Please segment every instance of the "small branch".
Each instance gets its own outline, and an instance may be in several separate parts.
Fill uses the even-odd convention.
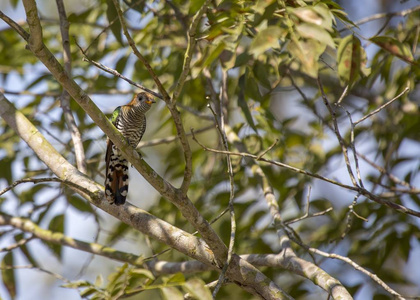
[[[20,247],[26,244],[35,238],[32,235],[31,237],[22,239],[15,243],[3,248],[0,248],[0,252],[7,252]]]
[[[57,279],[62,281],[66,283],[70,283],[72,282],[68,279],[57,273],[35,266],[31,265],[16,265],[14,266],[8,266],[0,267],[1,270],[12,269],[30,269],[39,271],[45,273],[54,277]]]
[[[323,215],[333,210],[333,207],[329,207],[329,208],[323,211],[312,214],[309,214],[310,200],[311,186],[309,186],[308,194],[307,196],[306,211],[304,215],[300,217],[289,221],[285,221],[284,224],[289,225],[300,221],[306,219]]]
[[[337,102],[337,104],[341,104],[341,103],[347,94],[348,93],[349,85],[347,85],[343,91],[340,97]]]
[[[5,22],[13,29],[26,41],[30,40],[29,39],[29,33],[24,30],[20,25],[13,20],[11,19],[7,16],[1,11],[0,12],[0,18]]]
[[[73,115],[70,108],[70,95],[64,88],[60,97],[61,108],[62,108],[66,124],[70,132],[74,147],[75,154],[77,166],[80,171],[85,174],[87,173],[86,159],[82,141],[81,134],[77,126]],[[64,69],[71,78],[71,56],[69,36],[69,22],[68,22],[64,5],[63,0],[56,0],[60,22],[60,29],[62,38]]]
[[[175,88],[172,99],[172,102],[175,103],[178,99],[190,70],[190,64],[192,59],[194,48],[196,44],[196,39],[197,29],[203,15],[207,9],[211,1],[210,0],[206,0],[201,7],[197,12],[194,17],[188,31],[188,42],[186,51],[184,57],[184,61],[182,71]]]
[[[225,275],[228,267],[232,258],[232,255],[235,242],[236,230],[236,223],[234,205],[234,177],[231,159],[229,153],[226,155],[229,178],[230,186],[229,208],[231,225],[231,231],[227,258],[219,277],[216,285],[212,294],[214,300],[218,292],[225,280]],[[218,121],[218,117],[213,109],[210,104],[208,106],[214,116],[216,127],[218,130],[223,143],[224,149],[229,152],[228,140],[226,134],[224,130],[224,119],[223,110],[220,110],[220,119],[221,125]],[[226,98],[227,82],[226,70],[223,73],[223,83],[221,89],[220,105]]]
[[[158,77],[149,63],[143,56],[139,51],[136,46],[134,41],[128,31],[126,22],[123,13],[119,4],[118,0],[113,0],[114,5],[116,9],[123,31],[124,34],[129,44],[133,51],[133,52],[146,68],[156,84],[160,93],[163,95],[163,99],[167,104],[170,100],[170,98],[166,90],[163,86]]]
[[[409,14],[417,11],[420,10],[420,5],[419,5],[408,9],[397,12],[382,13],[374,14],[372,15],[359,20],[354,23],[357,26],[361,25],[365,23],[384,18],[388,19],[397,16],[401,16],[403,17]],[[340,30],[340,32],[355,27],[353,26],[349,26],[346,28],[344,28]]]
[[[355,269],[363,273],[369,277],[382,287],[388,292],[399,299],[404,299],[400,294],[395,291],[379,278],[377,275],[370,272],[353,261],[350,258],[342,256],[337,254],[333,254],[322,251],[318,249],[309,247],[305,245],[300,245],[309,251],[327,258],[338,259],[350,265]]]
[[[348,157],[348,150],[346,145],[340,133],[338,125],[335,111],[331,106],[323,88],[322,82],[321,81],[319,77],[318,77],[317,81],[319,89],[321,92],[322,98],[332,118],[334,126],[334,132],[337,138],[342,149],[343,154],[347,169],[349,175],[353,185],[356,187],[358,186]]]
[[[117,15],[108,25],[103,27],[102,31],[96,36],[85,50],[85,52],[88,52],[89,48],[98,40],[101,35],[109,29],[111,28],[111,27],[119,18]],[[145,0],[136,0],[138,1],[129,4],[127,9],[123,11],[123,15],[129,10],[136,5],[144,1]],[[98,24],[94,24],[95,26]],[[141,30],[140,28],[139,30]]]
[[[9,186],[0,191],[0,196],[12,189],[18,185],[24,183],[31,182],[35,184],[35,183],[46,182],[56,182],[63,183],[63,180],[59,178],[55,177],[51,177],[49,178],[28,178],[17,180],[14,182]]]
[[[84,56],[83,60],[90,63],[96,67],[108,73],[118,77],[126,81],[132,85],[137,87],[151,94],[160,99],[163,99],[162,95],[159,94],[141,85],[136,83],[128,78],[124,76],[117,71],[106,66],[98,62],[92,60],[88,57],[86,53],[76,42],[77,47],[78,47],[83,54]]]
[[[354,135],[354,131],[355,125],[352,120],[351,114],[346,110],[345,110],[349,119],[351,125],[350,134],[350,146],[352,150],[355,163],[356,171],[356,173],[360,187],[363,188],[364,188],[363,180],[362,179],[359,165],[357,153],[355,145]]]
[[[168,144],[173,142],[177,140],[179,138],[176,136],[170,136],[170,137],[158,139],[155,139],[147,141],[142,141],[138,144],[137,149],[145,148],[146,147],[150,147],[162,144]],[[204,127],[194,131],[195,134],[202,133],[215,128],[214,127],[213,125],[209,125],[211,126]],[[192,136],[192,132],[188,133],[187,132],[186,136]]]
[[[309,172],[283,163],[261,157],[259,161],[271,164],[288,169],[295,172],[325,181],[333,184],[350,190],[357,191],[358,189],[352,186],[347,185],[314,173]],[[238,156],[251,158],[257,160],[258,156],[249,153],[241,152],[235,152],[213,149],[207,147],[197,140],[193,128],[191,131],[193,140],[205,150],[211,152],[221,154],[229,154],[234,156]]]
[[[260,154],[258,155],[256,159],[257,161],[259,160],[267,153],[278,143],[279,139],[276,139],[272,145],[265,150]]]
[[[31,233],[33,236],[45,241],[70,247],[79,250],[97,255],[103,256],[117,261],[130,263],[131,265],[142,266],[143,260],[138,256],[130,253],[122,252],[106,246],[95,243],[89,243],[74,239],[59,232],[55,232],[41,228],[35,223],[28,219],[17,217],[13,217],[4,213],[0,213],[0,226],[9,225],[26,232]]]
[[[357,192],[374,201],[378,203],[389,207],[400,212],[418,217],[420,217],[420,212],[410,209],[397,203],[382,199],[365,189],[360,187],[356,187],[344,184],[317,174],[313,173],[303,170],[297,168],[283,163],[272,160],[262,158],[258,161],[260,161],[281,167],[285,168],[298,173],[302,174],[325,181],[330,183],[344,188],[350,190]],[[194,135],[194,131],[192,129],[193,136],[193,140],[198,144],[205,150],[211,152],[222,154],[229,154],[233,156],[238,156],[251,158],[256,160],[258,156],[247,153],[241,152],[232,152],[208,148],[198,141]]]
[[[373,115],[379,112],[386,107],[392,103],[403,95],[409,91],[409,87],[407,86],[402,92],[384,104],[367,115],[358,120],[359,121],[354,122],[354,125],[356,125],[360,123]]]

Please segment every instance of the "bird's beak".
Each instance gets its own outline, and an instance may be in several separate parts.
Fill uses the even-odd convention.
[[[149,99],[149,100],[145,102],[150,105],[153,103],[155,103],[157,102],[153,99]]]

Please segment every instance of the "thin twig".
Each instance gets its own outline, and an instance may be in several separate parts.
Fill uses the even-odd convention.
[[[340,32],[346,30],[353,28],[353,27],[361,25],[365,23],[384,18],[391,18],[397,16],[401,16],[403,17],[409,14],[417,11],[420,10],[420,5],[419,5],[408,9],[396,12],[381,13],[375,14],[369,16],[354,22],[355,26],[349,26],[340,30]]]
[[[188,75],[190,70],[190,65],[192,58],[194,49],[196,42],[197,29],[203,15],[207,9],[211,1],[210,0],[206,0],[202,5],[193,18],[190,27],[188,31],[188,39],[187,48],[184,57],[182,72],[179,78],[177,83],[173,94],[172,101],[175,103],[178,99],[183,88],[183,86]]]
[[[233,250],[235,242],[236,230],[236,223],[234,205],[234,177],[232,164],[229,153],[226,156],[227,160],[228,172],[229,176],[230,188],[229,207],[231,226],[231,231],[227,257],[226,262],[221,272],[217,283],[213,291],[212,295],[214,299],[215,299],[218,292],[225,280],[225,275],[228,267],[232,258]],[[224,125],[225,120],[224,119],[223,109],[220,110],[220,123],[219,125],[218,117],[213,109],[210,104],[208,106],[214,116],[215,122],[223,143],[223,146],[226,151],[229,151],[229,147]],[[227,101],[227,75],[225,70],[223,76],[220,99],[220,106],[225,98]]]
[[[126,81],[132,85],[137,87],[151,94],[160,99],[163,99],[163,96],[133,81],[121,74],[117,71],[106,66],[98,62],[91,60],[80,46],[79,46],[76,41],[76,44],[84,56],[83,60],[90,63],[100,69],[104,71],[120,78]]]
[[[340,97],[337,102],[337,104],[341,104],[341,103],[347,94],[348,93],[349,85],[347,85],[343,91]]]
[[[162,144],[167,144],[175,141],[179,138],[176,136],[172,136],[165,138],[155,139],[147,141],[142,141],[138,144],[137,149],[154,146]],[[209,125],[211,126],[204,127],[199,129],[195,131],[196,134],[205,132],[209,130],[214,129],[214,125]],[[192,135],[191,131],[190,133],[187,133],[186,136],[190,136]]]
[[[170,98],[166,90],[163,86],[158,77],[149,63],[139,51],[136,46],[134,41],[128,31],[126,22],[122,11],[118,1],[117,0],[113,0],[114,5],[116,9],[124,34],[129,44],[133,51],[133,52],[146,68],[156,84],[160,93],[162,94],[163,98],[164,101],[168,103],[170,100]]]
[[[50,182],[58,182],[63,183],[63,180],[59,179],[61,178],[53,177],[50,177],[46,178],[28,178],[17,180],[7,187],[0,191],[0,196],[12,189],[18,185],[24,183],[33,182],[31,183]]]
[[[29,38],[29,33],[24,30],[20,25],[13,20],[11,19],[7,16],[0,10],[0,18],[4,21],[13,29],[25,40],[27,41]]]
[[[32,236],[28,237],[30,238],[26,238],[22,239],[15,243],[10,245],[3,248],[0,248],[0,252],[7,252],[20,247],[26,244],[35,238]]]
[[[337,121],[336,113],[334,109],[332,108],[326,95],[321,81],[319,77],[318,77],[317,81],[320,92],[321,90],[321,95],[325,105],[330,113],[333,122],[334,128],[334,132],[340,145],[341,146],[347,170],[353,185],[357,188],[357,182],[353,173],[353,172],[348,155],[348,150],[346,145],[340,133],[339,127]]]
[[[256,160],[259,160],[267,153],[278,143],[279,139],[276,139],[273,144],[266,149],[260,154],[257,156]]]
[[[330,211],[334,210],[333,209],[333,207],[329,207],[329,208],[323,211],[312,214],[309,214],[310,201],[311,187],[312,186],[309,186],[308,191],[306,205],[306,210],[304,215],[298,218],[290,220],[291,221],[285,221],[284,224],[289,225],[296,222],[306,219],[319,216],[324,215]]]
[[[50,275],[62,281],[67,283],[71,283],[72,282],[68,279],[59,274],[42,268],[32,265],[16,265],[12,266],[4,266],[0,267],[1,270],[14,269],[30,269],[39,271]]]
[[[300,245],[305,248],[309,251],[314,253],[325,257],[334,259],[338,259],[350,265],[355,269],[363,273],[369,277],[382,287],[388,292],[393,295],[399,299],[405,299],[400,294],[395,291],[390,287],[375,274],[370,272],[353,261],[350,258],[346,257],[336,254],[332,253],[328,253],[318,249],[306,246],[307,245]]]
[[[81,134],[76,124],[74,117],[70,108],[70,96],[68,92],[64,88],[60,97],[60,102],[66,124],[70,132],[74,147],[76,162],[78,170],[83,173],[87,175],[87,170],[86,159],[82,141]],[[62,40],[63,52],[64,68],[70,78],[72,71],[71,62],[71,54],[69,36],[69,22],[68,22],[63,0],[56,0],[58,11],[60,23],[60,29]]]
[[[347,185],[314,173],[309,172],[286,164],[277,161],[261,158],[259,161],[267,163],[288,169],[295,172],[302,174],[325,181],[330,183],[344,188],[350,190],[357,192],[366,197],[378,203],[389,207],[400,212],[418,217],[420,217],[420,212],[408,208],[402,205],[386,200],[382,199],[365,189],[360,187]],[[256,160],[258,156],[247,153],[241,152],[233,152],[208,148],[198,141],[194,135],[194,131],[192,129],[193,136],[193,140],[199,144],[204,150],[211,152],[222,154],[229,154],[233,156],[238,156],[251,158]]]
[[[354,135],[354,131],[355,125],[352,120],[351,114],[346,109],[345,111],[349,119],[351,125],[350,134],[350,146],[352,150],[354,158],[356,170],[356,173],[360,187],[363,188],[364,188],[363,179],[362,181],[361,173],[359,165],[357,153],[355,145]]]
[[[365,120],[373,115],[377,113],[392,103],[410,90],[408,86],[402,91],[402,92],[384,104],[367,115],[358,120],[359,121],[354,122],[354,125],[356,125]]]

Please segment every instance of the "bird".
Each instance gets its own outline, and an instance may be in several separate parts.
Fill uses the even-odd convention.
[[[128,144],[135,149],[142,138],[146,128],[146,119],[145,114],[151,107],[155,100],[151,94],[144,92],[140,92],[134,96],[132,100],[128,104],[117,107],[112,114],[111,121],[114,125],[126,139]],[[105,159],[106,163],[105,196],[109,204],[122,205],[125,203],[128,191],[128,170],[129,162],[122,156],[121,152],[108,137]]]

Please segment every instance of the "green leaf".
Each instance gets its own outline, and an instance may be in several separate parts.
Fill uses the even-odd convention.
[[[69,202],[73,207],[82,212],[88,212],[90,213],[94,211],[88,201],[85,200],[76,195],[69,197]]]
[[[209,288],[206,286],[204,281],[198,278],[192,278],[187,281],[183,286],[184,289],[194,297],[197,299],[204,300],[211,300],[212,298],[212,293],[211,293]]]
[[[11,5],[12,3],[13,8],[16,8],[19,2],[19,0],[11,0]]]
[[[250,55],[251,53],[255,58],[257,57],[266,51],[272,48],[279,48],[279,41],[285,38],[287,31],[284,29],[277,26],[268,26],[268,27],[260,31],[256,36],[251,43],[249,51]]]
[[[328,8],[325,4],[321,3],[314,6],[310,6],[295,8],[289,8],[288,10],[295,15],[300,19],[305,22],[300,24],[312,24],[318,26],[332,32],[332,14]]]
[[[255,6],[254,7],[255,14],[253,26],[258,26],[262,21],[270,19],[275,11],[278,7],[278,5],[277,1],[273,0],[258,0]]]
[[[15,273],[14,269],[10,268],[14,266],[14,261],[13,254],[12,252],[8,252],[4,257],[1,263],[1,271],[2,279],[3,283],[7,290],[11,298],[11,299],[15,299],[16,295],[16,286]]]
[[[301,71],[314,78],[318,77],[318,67],[319,69],[318,62],[319,57],[325,50],[327,44],[322,44],[317,41],[312,39],[304,40],[298,40],[294,39],[289,43],[287,47],[289,51],[301,64]]]
[[[342,83],[348,84],[351,86],[356,80],[360,78],[362,68],[363,68],[366,62],[366,55],[364,50],[361,45],[360,41],[357,37],[353,35],[349,35],[341,40],[338,49],[337,57],[338,69],[338,74]]]
[[[125,235],[131,228],[130,226],[122,222],[118,222],[114,227],[112,230],[112,232],[107,238],[106,243],[107,245],[111,244],[112,245]]]
[[[152,280],[155,280],[155,275],[154,277],[153,273],[148,270],[144,269],[133,269],[129,271],[133,274],[133,276],[141,277],[145,277]]]
[[[168,300],[183,300],[184,298],[182,293],[175,287],[161,287],[160,290],[162,294],[163,297],[161,298]]]
[[[245,75],[242,75],[239,80],[239,87],[238,102],[238,106],[241,108],[249,126],[258,134],[257,132],[257,128],[256,127],[250,111],[247,103],[245,99],[245,93],[244,95],[245,85]]]
[[[116,39],[120,44],[121,46],[125,47],[125,46],[122,39],[122,29],[121,24],[118,18],[118,14],[114,4],[112,0],[107,0],[107,9],[106,13],[109,24],[113,23],[110,27],[113,34]]]
[[[190,1],[189,12],[190,14],[194,14],[201,8],[204,3],[205,0],[197,0],[193,1]]]
[[[297,24],[296,28],[301,37],[308,38],[309,38],[320,42],[335,49],[335,45],[330,33],[320,26],[313,24],[306,23],[303,23],[298,25]]]
[[[181,273],[176,273],[176,274],[162,278],[163,281],[165,285],[168,284],[181,284],[185,282],[185,276]]]
[[[57,232],[64,233],[65,216],[64,214],[60,214],[60,215],[55,216],[50,222],[48,229],[54,232]],[[50,243],[46,243],[50,248],[56,256],[57,258],[61,260],[62,250],[62,245],[60,244]]]
[[[378,36],[370,38],[370,42],[371,41],[386,51],[395,56],[410,64],[419,65],[414,59],[410,49],[409,45],[405,43],[403,43],[392,37],[384,36]]]

